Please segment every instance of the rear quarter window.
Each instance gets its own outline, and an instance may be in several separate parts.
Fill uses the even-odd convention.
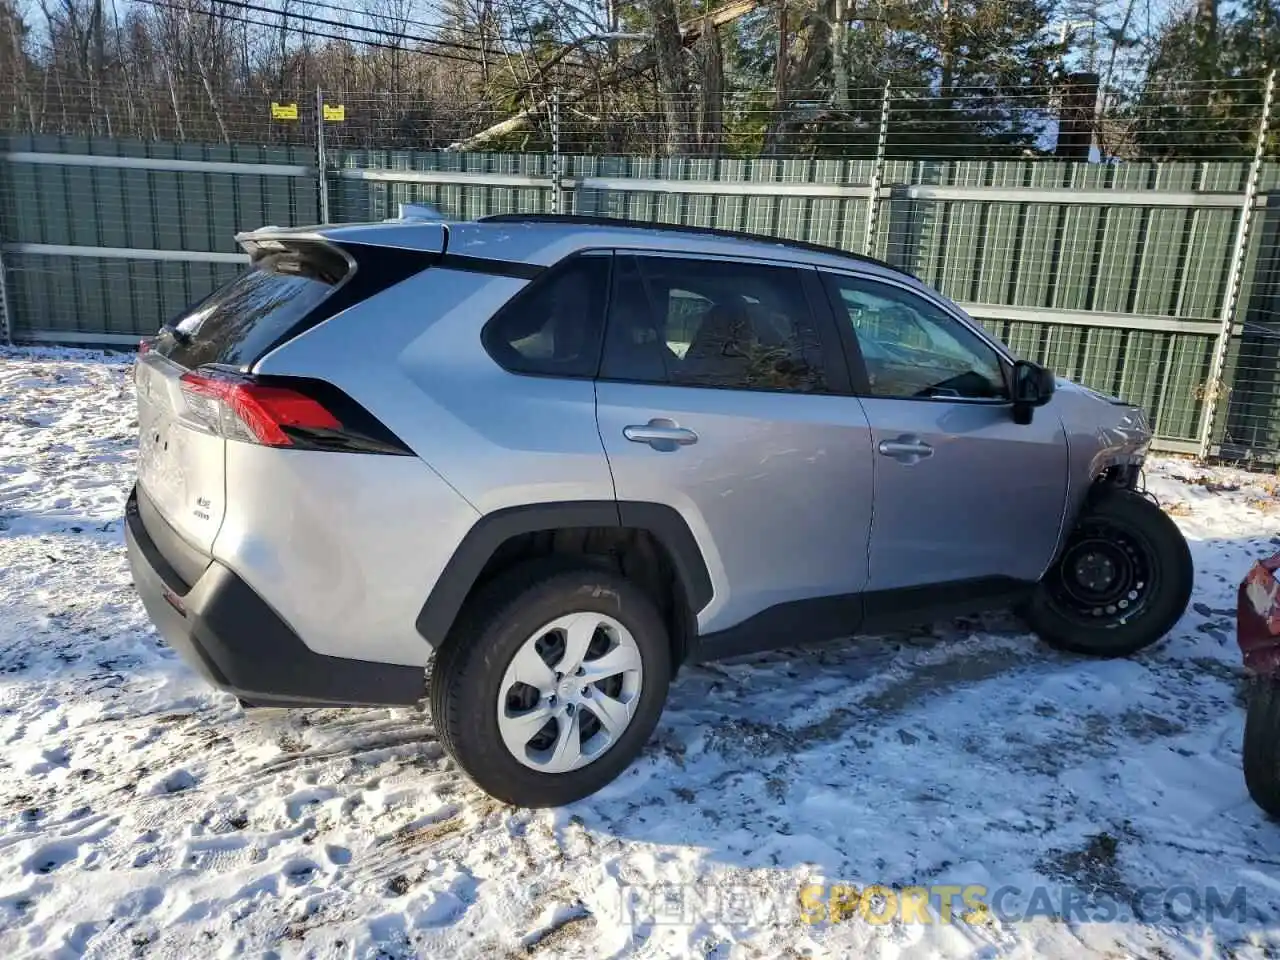
[[[482,332],[482,343],[492,358],[509,372],[570,378],[590,378],[595,376],[599,363],[609,279],[611,256],[586,252],[570,258],[536,279],[488,321]]]

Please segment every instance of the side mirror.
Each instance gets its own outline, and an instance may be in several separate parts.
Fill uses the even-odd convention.
[[[1031,423],[1034,408],[1048,403],[1055,391],[1056,380],[1052,372],[1040,365],[1030,361],[1020,360],[1014,364],[1012,378],[1013,415],[1015,423],[1024,425]]]

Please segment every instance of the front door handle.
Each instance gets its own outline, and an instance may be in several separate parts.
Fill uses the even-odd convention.
[[[916,436],[909,434],[905,434],[893,439],[880,441],[877,448],[881,455],[887,456],[906,464],[913,464],[934,454],[933,447]]]
[[[649,444],[653,449],[664,452],[674,451],[680,446],[689,445],[697,442],[698,436],[693,430],[681,427],[672,420],[664,418],[653,418],[645,425],[628,425],[623,428],[623,435],[629,441]]]

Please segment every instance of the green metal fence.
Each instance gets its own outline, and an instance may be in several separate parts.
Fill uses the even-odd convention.
[[[306,148],[176,144],[81,138],[14,136],[0,139],[0,236],[12,338],[73,342],[130,343],[238,272],[241,258],[233,237],[237,231],[263,225],[317,222],[318,214],[314,153]]]
[[[335,223],[393,217],[402,202],[430,202],[457,219],[502,212],[566,212],[710,226],[814,241],[879,256],[940,288],[1019,352],[1085,384],[1143,403],[1152,414],[1164,447],[1195,452],[1207,436],[1214,451],[1237,456],[1280,455],[1280,162],[1261,163],[1251,199],[1248,162],[1097,164],[1054,161],[905,161],[789,159],[728,160],[379,151],[331,151],[322,186],[311,149],[182,145],[59,138],[0,138],[0,249],[12,339],[128,343],[239,270],[234,232],[267,224],[317,223],[324,208]],[[1215,347],[1227,331],[1222,386],[1212,384]],[[1248,245],[1236,254],[1241,218],[1249,210]],[[1204,426],[1208,399],[1217,401],[1212,431]]]

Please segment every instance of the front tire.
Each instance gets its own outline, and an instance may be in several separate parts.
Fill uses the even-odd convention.
[[[1110,489],[1099,492],[1087,507],[1060,556],[1038,586],[1027,609],[1027,618],[1034,631],[1050,645],[1069,651],[1103,657],[1127,656],[1156,642],[1171,630],[1188,606],[1195,574],[1189,549],[1178,526],[1150,500],[1129,490]]]
[[[1242,753],[1244,777],[1249,794],[1256,804],[1270,817],[1280,820],[1280,682],[1271,678],[1258,678],[1251,686],[1245,724]]]
[[[479,787],[497,799],[522,807],[559,806],[587,797],[617,777],[637,755],[653,731],[665,702],[671,671],[670,645],[666,628],[651,599],[632,582],[615,573],[594,567],[536,563],[501,576],[470,600],[437,658],[431,677],[430,701],[434,724],[446,750]]]

